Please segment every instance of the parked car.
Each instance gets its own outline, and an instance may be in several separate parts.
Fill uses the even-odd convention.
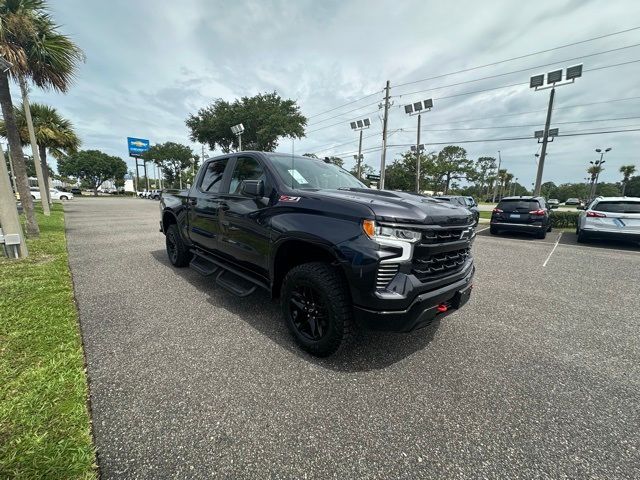
[[[241,152],[209,159],[202,165],[191,188],[184,190],[166,190],[162,192],[160,229],[164,233],[169,261],[176,267],[190,266],[200,274],[213,277],[219,286],[238,296],[248,296],[261,287],[280,299],[284,321],[296,342],[306,351],[319,356],[330,356],[354,334],[356,326],[370,329],[407,332],[425,326],[438,317],[463,306],[470,297],[474,270],[471,247],[475,234],[473,217],[468,210],[417,194],[370,189],[344,169],[320,159],[265,152]]]
[[[547,205],[550,209],[556,209],[559,207],[560,203],[561,202],[557,199],[550,199],[546,201]]]
[[[49,189],[51,200],[59,200],[64,201],[73,199],[74,195],[69,192],[65,192],[55,189]],[[30,188],[32,199],[37,200],[41,200],[41,191],[36,187],[32,187]]]
[[[565,205],[569,206],[574,205],[579,206],[583,203],[580,199],[576,198],[570,198],[566,200]]]
[[[578,242],[582,243],[592,238],[625,240],[632,241],[640,241],[640,197],[596,197],[585,211],[580,212],[576,229],[577,238]]]
[[[447,202],[466,208],[471,211],[474,216],[475,223],[478,224],[480,214],[477,203],[472,197],[468,196],[442,195],[444,196],[434,196],[435,199]]]
[[[151,199],[155,200],[159,200],[161,195],[161,190],[151,190],[149,193],[148,198]]]
[[[520,196],[516,197],[507,197],[501,200],[497,206],[493,210],[490,222],[490,233],[495,235],[501,232],[524,232],[532,234],[542,239],[546,237],[546,233],[551,230],[551,222],[548,207],[543,197]]]
[[[81,189],[77,187],[74,187],[69,190],[70,194],[71,193],[75,196],[81,196],[82,194],[82,193]]]

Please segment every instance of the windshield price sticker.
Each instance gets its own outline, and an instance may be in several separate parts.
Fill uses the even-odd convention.
[[[296,181],[300,184],[308,184],[309,182],[295,169],[289,169],[288,171],[290,174],[294,179]]]

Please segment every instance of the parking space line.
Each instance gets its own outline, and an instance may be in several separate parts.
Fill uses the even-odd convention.
[[[489,229],[491,227],[486,227],[484,228],[476,231],[476,234],[478,234]]]
[[[558,236],[553,248],[549,254],[547,258],[543,264],[543,267],[546,267],[552,255],[558,246],[559,243],[562,236],[562,232],[559,232]]]

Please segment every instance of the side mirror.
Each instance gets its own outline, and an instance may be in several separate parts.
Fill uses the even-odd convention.
[[[243,180],[242,191],[243,195],[258,197],[264,197],[264,184],[263,180]]]

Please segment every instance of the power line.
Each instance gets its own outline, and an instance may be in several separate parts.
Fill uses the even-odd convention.
[[[380,94],[383,90],[379,90],[373,93],[369,94],[368,94],[355,100],[351,101],[325,111],[314,114],[307,117],[308,119],[316,117],[339,109],[345,106],[347,106],[358,102],[364,99]]]
[[[563,45],[543,50],[522,55],[486,64],[448,73],[395,85],[395,87],[399,87],[413,84],[461,73],[464,73],[500,64],[549,52],[585,43],[604,38],[621,34],[640,29],[640,25],[632,28],[603,35]]]
[[[349,120],[345,120],[347,121],[343,121],[328,125],[319,128],[306,132],[307,135],[311,133],[326,129],[334,126],[341,125],[345,124],[349,122]],[[361,116],[372,115],[378,112],[378,110],[372,112],[361,114]]]
[[[594,53],[571,58],[552,62],[531,67],[529,67],[502,73],[459,82],[447,85],[444,85],[421,90],[394,95],[394,97],[399,97],[412,95],[437,90],[444,88],[466,84],[511,75],[517,73],[521,73],[549,66],[592,57],[640,46],[640,43],[636,43],[631,45]]]
[[[435,76],[398,84],[393,87],[396,88],[421,82],[441,78],[455,74],[464,73],[496,65],[553,51],[609,37],[626,33],[632,31],[640,29],[640,26],[627,29],[567,44],[506,59],[482,65],[472,67]],[[314,118],[339,109],[346,106],[350,105],[379,94],[384,90],[382,89],[321,112],[316,113],[308,116],[308,119]]]
[[[377,102],[370,103],[354,109],[340,113],[340,114],[320,120],[309,125],[307,126],[313,126],[324,122],[333,119],[343,116],[356,111],[370,106],[379,104],[378,100]]]

